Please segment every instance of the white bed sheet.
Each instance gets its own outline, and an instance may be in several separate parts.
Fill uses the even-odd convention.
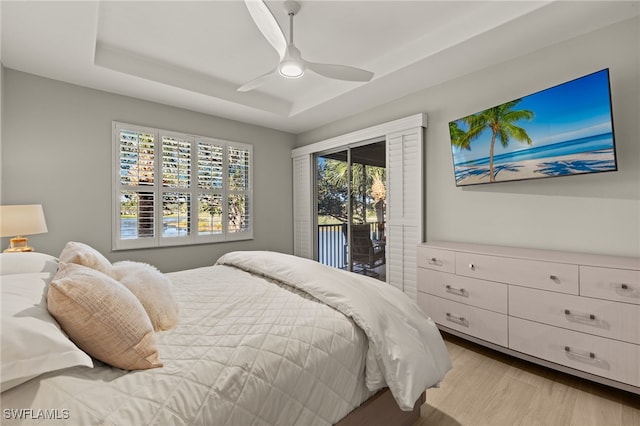
[[[54,417],[56,425],[254,425],[333,424],[373,394],[365,386],[364,373],[368,343],[363,331],[349,318],[305,294],[228,266],[213,266],[169,274],[180,306],[180,320],[176,329],[159,334],[159,351],[164,368],[132,372],[111,368],[96,362],[96,368],[77,367],[41,376],[1,394],[2,424],[51,424]]]

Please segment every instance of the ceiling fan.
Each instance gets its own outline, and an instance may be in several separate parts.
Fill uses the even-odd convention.
[[[237,91],[244,92],[254,89],[263,83],[268,77],[277,74],[287,78],[297,78],[302,76],[306,69],[326,77],[341,80],[364,82],[371,80],[374,74],[370,71],[342,65],[316,63],[307,61],[302,58],[300,51],[294,44],[293,37],[293,18],[299,11],[301,7],[297,1],[285,1],[284,5],[289,17],[289,41],[287,41],[282,30],[277,21],[263,0],[244,0],[252,18],[259,29],[267,40],[279,54],[280,61],[277,67],[265,74],[241,86]]]

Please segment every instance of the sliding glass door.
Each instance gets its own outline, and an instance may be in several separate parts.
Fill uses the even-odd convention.
[[[348,240],[349,206],[348,150],[344,150],[316,156],[316,185],[317,213],[316,224],[318,245],[317,260],[321,263],[334,267],[345,268],[348,264],[348,253],[347,248]]]
[[[386,235],[385,231],[386,215],[386,169],[385,140],[376,142],[370,142],[316,155],[316,176],[315,191],[317,203],[316,227],[317,231],[317,260],[322,263],[386,280],[385,266],[386,260]]]

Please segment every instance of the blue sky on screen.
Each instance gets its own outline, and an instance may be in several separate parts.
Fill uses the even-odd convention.
[[[505,150],[497,140],[495,146],[495,155],[530,148],[611,132],[612,128],[608,78],[608,70],[603,70],[521,98],[522,100],[514,109],[519,110],[529,110],[534,112],[534,118],[530,120],[523,120],[515,124],[526,129],[532,141],[531,147],[515,140],[510,141],[508,146]],[[454,149],[457,163],[462,156],[467,161],[488,156],[491,137],[491,131],[485,130],[478,139],[471,141],[471,151]],[[466,126],[462,123],[461,128],[467,130]]]

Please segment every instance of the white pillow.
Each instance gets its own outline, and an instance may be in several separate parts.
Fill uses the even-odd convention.
[[[179,307],[172,294],[172,284],[169,278],[153,266],[145,263],[132,261],[121,261],[113,264],[112,271],[112,277],[128,288],[140,301],[150,319],[155,331],[165,331],[175,327],[178,321]]]
[[[128,370],[150,369],[164,366],[158,355],[156,336],[150,320],[141,303],[127,288],[110,277],[96,270],[81,265],[61,263],[60,268],[50,284],[47,299],[49,311],[56,319],[69,336],[77,345],[95,358],[115,367]]]
[[[111,277],[111,270],[112,266],[110,261],[101,253],[92,247],[84,243],[69,241],[65,246],[59,257],[60,262],[77,264],[94,269]]]
[[[0,374],[2,392],[43,373],[75,366],[94,367],[91,357],[77,347],[62,331],[59,325],[47,310],[46,291],[47,284],[51,279],[51,274],[46,272],[3,275],[0,281],[1,295],[1,320],[0,337],[1,367]]]
[[[27,273],[47,272],[53,275],[57,271],[58,265],[58,259],[52,256],[43,253],[32,252],[0,253],[0,275],[5,275]]]

